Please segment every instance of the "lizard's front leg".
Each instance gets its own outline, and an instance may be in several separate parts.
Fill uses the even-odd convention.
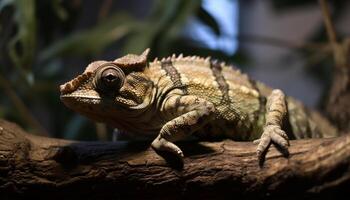
[[[260,139],[254,142],[259,143],[257,149],[257,153],[260,164],[263,162],[265,154],[271,142],[272,142],[286,152],[288,152],[289,141],[287,135],[282,129],[282,122],[285,115],[287,111],[286,106],[285,95],[281,90],[275,89],[269,96],[267,100],[266,107],[266,120],[263,133]]]
[[[180,148],[173,143],[174,142],[183,139],[187,137],[194,132],[210,121],[214,114],[215,108],[212,103],[198,97],[189,95],[185,96],[178,95],[174,95],[165,100],[162,107],[162,113],[167,117],[172,118],[172,120],[168,121],[161,129],[159,134],[152,143],[152,147],[156,150],[162,151],[166,151],[176,154],[181,160],[183,157],[183,153]]]

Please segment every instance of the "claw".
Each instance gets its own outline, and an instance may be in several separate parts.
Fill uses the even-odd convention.
[[[166,151],[171,153],[175,155],[181,160],[183,159],[184,155],[181,149],[173,143],[159,136],[152,142],[151,146],[157,151]]]
[[[184,156],[183,152],[180,150],[179,151],[178,149],[177,154],[179,158],[183,158]]]
[[[284,155],[288,155],[288,151],[289,141],[286,133],[277,125],[269,125],[264,128],[264,131],[260,139],[254,141],[255,145],[256,144],[258,143],[257,152],[258,159],[260,164],[264,161],[266,153],[271,143],[274,143],[277,147],[277,148],[281,150]]]

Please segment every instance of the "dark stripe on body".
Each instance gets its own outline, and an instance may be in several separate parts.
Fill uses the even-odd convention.
[[[162,61],[161,64],[161,68],[166,71],[166,75],[171,79],[174,88],[178,88],[182,90],[185,94],[188,94],[187,88],[185,86],[181,81],[181,76],[179,72],[177,70],[173,65],[171,61],[167,60],[168,61]]]
[[[230,137],[234,138],[240,135],[241,134],[235,134],[235,129],[238,128],[243,128],[240,124],[246,125],[250,125],[242,122],[245,122],[241,120],[242,114],[239,110],[234,109],[232,105],[232,101],[229,95],[229,86],[223,74],[222,69],[220,62],[214,60],[210,62],[210,69],[211,69],[216,82],[217,82],[219,86],[219,90],[220,90],[222,94],[222,98],[220,103],[221,105],[225,105],[226,109],[222,112],[231,112],[233,113],[235,117],[233,122],[231,121],[227,121],[222,124],[218,126],[213,127],[212,131],[214,131],[214,135],[220,135],[220,133],[229,132],[231,133],[228,133]]]
[[[130,73],[129,75],[134,79],[141,82],[148,82],[146,83],[151,82],[153,82],[148,79],[139,75],[134,73]]]
[[[223,96],[222,99],[221,103],[230,103],[229,90],[229,86],[224,77],[222,73],[222,68],[219,62],[215,61],[211,61],[210,63],[210,67],[215,78],[215,80],[218,84],[219,85],[219,89],[222,93]]]
[[[260,105],[259,114],[261,113],[265,113],[266,111],[266,107],[267,97],[266,97],[262,95],[260,90],[257,85],[257,82],[255,80],[251,79],[249,79],[249,81],[251,84],[253,89],[257,91],[259,95],[259,99]],[[257,117],[258,119],[258,116]]]

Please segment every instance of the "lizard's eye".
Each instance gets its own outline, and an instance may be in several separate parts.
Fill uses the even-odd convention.
[[[125,76],[123,72],[119,67],[112,63],[107,63],[101,66],[100,66],[96,73],[95,83],[98,89],[104,92],[117,92],[122,86],[124,82]]]

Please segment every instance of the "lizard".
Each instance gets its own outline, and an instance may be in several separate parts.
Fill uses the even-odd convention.
[[[236,68],[208,57],[175,55],[159,60],[148,62],[150,49],[146,49],[141,55],[129,54],[111,61],[100,60],[89,63],[84,72],[65,84],[60,85],[61,100],[69,108],[95,121],[105,123],[117,129],[135,136],[140,136],[148,138],[152,141],[151,145],[154,150],[170,152],[182,160],[184,155],[181,149],[177,146],[176,142],[193,136],[203,139],[214,140],[222,138],[229,138],[239,141],[248,141],[253,140],[257,145],[257,157],[260,162],[264,160],[267,151],[272,143],[288,155],[289,139],[295,139],[317,137],[328,137],[335,136],[337,131],[332,128],[322,132],[316,122],[326,123],[325,119],[308,111],[300,102],[291,97],[287,96],[279,89],[273,89],[258,81],[253,80]]]

